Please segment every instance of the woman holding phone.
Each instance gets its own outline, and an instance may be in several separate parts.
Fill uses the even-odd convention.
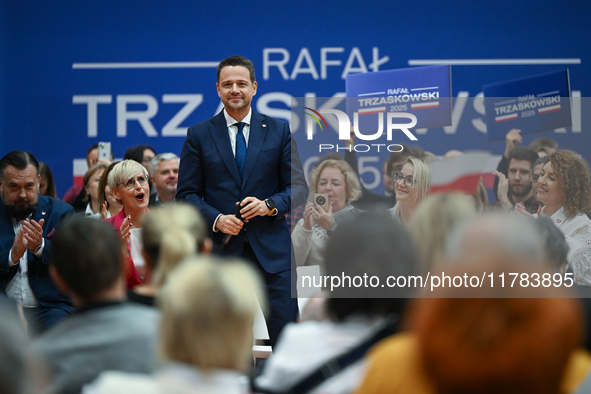
[[[311,171],[309,179],[310,187],[310,198],[305,207],[304,218],[299,220],[292,233],[292,239],[296,260],[298,266],[317,265],[323,266],[323,256],[324,248],[330,232],[336,227],[337,223],[349,215],[356,214],[362,211],[349,204],[361,197],[361,188],[359,179],[349,164],[342,160],[326,160]]]

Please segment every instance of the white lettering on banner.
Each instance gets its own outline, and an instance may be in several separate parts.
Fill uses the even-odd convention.
[[[321,48],[321,77],[323,80],[327,79],[327,66],[340,66],[343,62],[340,60],[330,60],[326,57],[328,53],[342,53],[345,49],[341,47],[337,47],[333,48],[329,47],[327,48]]]
[[[290,124],[290,129],[292,133],[298,129],[300,125],[300,120],[298,116],[293,117],[290,109],[280,109],[269,106],[269,102],[279,102],[283,104],[288,108],[290,108],[294,99],[290,94],[282,92],[270,92],[272,93],[267,93],[259,97],[256,103],[257,109],[258,112],[272,117],[283,119]]]
[[[203,94],[165,94],[162,98],[162,103],[186,103],[177,114],[170,119],[162,129],[162,136],[186,136],[187,132],[187,127],[178,127],[185,119],[193,113],[195,109],[199,107],[203,101]]]
[[[351,52],[348,59],[345,67],[341,76],[341,79],[345,79],[348,74],[355,73],[366,73],[368,72],[367,68],[360,51],[358,47],[354,47]],[[359,67],[352,67],[356,59]]]
[[[461,119],[469,97],[469,92],[464,91],[460,91],[453,105],[452,112],[452,122],[451,126],[447,126],[443,127],[445,134],[455,134]],[[428,129],[426,128],[420,128],[413,130],[418,134],[423,135],[427,133]]]
[[[74,95],[72,98],[72,104],[87,104],[87,137],[90,138],[97,137],[98,133],[98,104],[112,104],[112,95]]]
[[[481,115],[485,115],[484,94],[483,92],[479,92],[475,97],[473,101],[473,106],[475,111]],[[474,127],[480,132],[486,134],[487,130],[486,123],[480,118],[474,118],[471,122]]]
[[[538,107],[546,106],[556,104],[560,104],[560,96],[553,96],[551,97],[539,98],[527,101],[521,101],[516,104],[505,105],[499,106],[494,108],[497,116],[499,115],[508,114],[520,111],[524,111],[530,109],[534,109]],[[520,97],[520,101],[524,99]]]
[[[120,95],[116,96],[117,106],[116,105],[117,121],[117,136],[122,138],[127,136],[127,120],[137,120],[144,131],[150,137],[157,137],[158,134],[150,120],[158,113],[158,103],[154,97],[150,95],[145,94],[143,95]],[[191,115],[203,102],[203,94],[164,94],[162,97],[162,103],[187,103],[162,127],[162,136],[166,137],[186,135],[186,128],[178,126]],[[93,138],[98,136],[98,104],[112,104],[112,95],[73,95],[72,100],[73,104],[87,104],[87,134],[88,138]],[[127,104],[141,104],[146,105],[146,111],[131,111],[127,109]]]
[[[313,61],[307,48],[302,48],[296,62],[294,69],[292,70],[291,77],[292,80],[295,80],[299,74],[311,74],[316,81],[319,77]],[[303,69],[302,64],[305,59],[308,67]]]
[[[289,62],[290,58],[290,54],[288,50],[284,48],[263,48],[263,80],[269,80],[269,71],[270,67],[274,66],[278,68],[284,80],[289,80],[289,75],[284,66]],[[279,60],[271,60],[270,57],[271,54],[281,54],[283,57]]]
[[[359,105],[363,107],[382,105],[413,101],[426,101],[435,100],[439,99],[439,92],[420,93],[406,94],[402,95],[382,97],[364,98],[358,99]]]
[[[145,94],[143,95],[117,95],[117,137],[127,137],[127,122],[130,120],[137,120],[148,137],[157,137],[158,134],[150,120],[152,118],[158,113],[158,102],[153,96]],[[136,104],[145,104],[147,108],[143,111],[128,111],[127,105],[131,103]]]
[[[304,47],[300,50],[290,74],[286,68],[292,56],[287,48],[263,48],[263,80],[269,80],[271,76],[271,68],[277,68],[283,80],[295,80],[301,74],[307,74],[311,75],[313,79],[320,79],[325,80],[329,78],[328,73],[328,67],[338,67],[343,65],[343,59],[329,58],[328,54],[338,54],[346,52],[344,47],[321,47],[320,52],[320,67],[317,67],[311,54],[308,48]],[[367,63],[358,47],[353,47],[349,53],[347,60],[341,74],[341,78],[345,79],[348,74],[355,73],[367,73],[368,69],[374,72],[379,70],[381,65],[386,63],[390,60],[389,56],[380,57],[378,47],[373,47],[371,62],[368,68]],[[320,76],[317,70],[320,69]]]
[[[346,93],[342,92],[336,92],[332,97],[319,107],[316,106],[316,93],[306,93],[304,107],[314,108],[318,110],[334,109],[344,101],[346,97]],[[312,139],[316,132],[316,124],[313,119],[307,116],[305,124],[305,128],[307,132],[307,136],[308,140]],[[337,120],[333,117],[328,117],[326,120],[327,122],[333,130],[338,130],[339,125]],[[292,129],[293,134],[296,130]]]

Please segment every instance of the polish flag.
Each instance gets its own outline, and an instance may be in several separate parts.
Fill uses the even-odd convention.
[[[436,102],[417,103],[411,104],[411,109],[420,109],[431,108],[435,108],[439,107],[439,103],[438,101]]]
[[[446,160],[438,160],[433,162],[430,193],[441,192],[461,191],[468,194],[472,194],[476,192],[479,180],[482,178],[487,188],[492,188],[494,181],[493,171],[495,171],[500,159],[500,155],[493,155],[483,152],[470,152],[454,158]]]
[[[495,117],[495,121],[498,123],[499,122],[507,121],[517,119],[519,114],[515,113],[514,114],[506,115]]]
[[[372,107],[374,108],[361,109],[357,112],[361,115],[378,113],[387,111],[386,110],[386,107]]]
[[[559,104],[557,105],[556,105],[540,108],[538,109],[538,113],[540,114],[552,112],[561,110],[561,105]]]

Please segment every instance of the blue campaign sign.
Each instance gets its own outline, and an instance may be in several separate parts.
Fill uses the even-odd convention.
[[[557,71],[499,83],[482,86],[485,98],[486,118],[489,141],[504,139],[509,130],[515,128],[520,129],[523,135],[572,126],[570,95],[570,85],[568,68]]]
[[[451,67],[447,65],[431,66],[388,70],[370,73],[348,75],[346,79],[347,107],[347,113],[352,121],[358,112],[360,127],[364,132],[371,122],[375,126],[375,120],[363,115],[397,112],[398,113],[409,113],[415,115],[417,120],[415,128],[429,128],[442,127],[451,125]]]

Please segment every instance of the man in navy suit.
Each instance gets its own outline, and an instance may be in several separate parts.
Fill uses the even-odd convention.
[[[73,212],[73,208],[67,204],[39,194],[39,164],[31,153],[20,151],[12,151],[0,160],[0,195],[2,202],[0,209],[0,287],[9,297],[22,307],[29,326],[29,332],[34,335],[39,334],[61,319],[71,314],[73,309],[70,299],[59,292],[49,276],[49,252],[51,245],[51,238],[62,218]]]
[[[217,69],[217,90],[225,109],[216,116],[189,129],[181,154],[177,200],[189,202],[197,206],[206,219],[215,250],[223,254],[243,257],[253,262],[265,278],[270,306],[266,319],[272,346],[285,323],[297,320],[297,299],[291,297],[296,283],[295,264],[289,231],[284,215],[305,201],[309,194],[298,152],[287,123],[258,113],[251,109],[251,99],[256,93],[257,87],[253,63],[244,57],[234,56],[221,61]],[[239,204],[243,221],[236,217],[236,208]]]

